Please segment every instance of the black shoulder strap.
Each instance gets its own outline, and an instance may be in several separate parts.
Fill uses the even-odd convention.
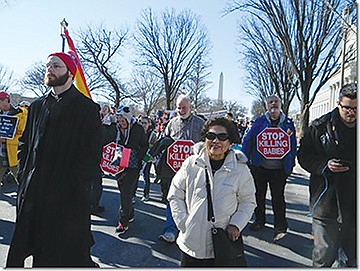
[[[214,214],[212,201],[211,194],[209,178],[209,176],[207,168],[205,169],[206,179],[206,187],[207,191],[208,207],[208,221],[215,222],[215,219]]]

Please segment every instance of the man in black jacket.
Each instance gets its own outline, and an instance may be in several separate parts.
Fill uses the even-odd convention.
[[[15,228],[7,259],[7,267],[23,267],[25,258],[33,255],[33,267],[96,267],[90,256],[90,249],[94,242],[90,228],[90,193],[91,179],[95,174],[101,158],[101,142],[99,106],[90,99],[81,94],[72,83],[76,70],[76,65],[71,55],[61,52],[49,54],[46,65],[45,84],[51,88],[50,92],[32,103],[29,109],[26,127],[22,136],[19,141],[19,168],[17,176],[20,184],[18,189],[17,206],[17,215]]]
[[[314,267],[330,267],[334,265],[339,267],[346,266],[357,267],[356,239],[357,204],[356,190],[356,131],[357,109],[357,85],[353,83],[343,86],[340,91],[338,104],[336,108],[313,122],[300,141],[300,147],[298,153],[298,159],[301,166],[311,173],[310,180],[310,203],[313,219],[312,227],[314,236],[314,246],[312,257]]]

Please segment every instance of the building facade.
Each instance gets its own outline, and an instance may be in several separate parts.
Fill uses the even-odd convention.
[[[309,121],[311,122],[315,119],[332,110],[337,106],[337,102],[340,88],[341,88],[341,69],[339,69],[329,80],[328,84],[321,90],[317,94],[313,103],[310,108],[310,112]],[[356,26],[352,26],[353,31],[348,31],[348,34],[346,42],[346,55],[351,60],[345,64],[344,69],[344,85],[353,82],[357,82],[357,43]],[[339,56],[339,66],[341,66],[341,62],[342,56]],[[338,53],[341,54],[341,51]]]

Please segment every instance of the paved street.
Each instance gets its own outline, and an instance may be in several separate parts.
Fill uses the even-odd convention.
[[[150,196],[151,200],[147,202],[141,202],[143,181],[139,181],[139,187],[137,191],[137,200],[135,204],[135,221],[131,223],[129,231],[119,238],[115,232],[115,227],[117,223],[117,216],[119,201],[119,194],[115,179],[103,178],[104,190],[100,204],[107,209],[99,216],[92,216],[92,230],[96,243],[92,249],[93,259],[102,267],[112,268],[125,267],[178,267],[180,262],[180,254],[176,244],[168,244],[158,239],[163,229],[165,218],[165,205],[161,201],[160,185],[152,183]],[[289,179],[286,188],[287,214],[289,226],[288,234],[276,244],[272,242],[273,227],[272,220],[271,201],[267,200],[267,220],[266,229],[256,233],[249,231],[247,226],[243,233],[247,259],[249,267],[310,267],[312,243],[311,236],[311,218],[307,217],[308,209],[308,176],[301,168],[296,167]],[[8,249],[14,227],[16,194],[14,185],[7,185],[0,193],[0,266],[4,268]],[[31,264],[31,257],[27,261],[27,265]],[[53,233],[56,234],[56,228]]]

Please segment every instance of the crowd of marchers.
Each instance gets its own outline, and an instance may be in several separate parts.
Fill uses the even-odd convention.
[[[29,104],[23,103],[14,107],[10,101],[10,94],[0,90],[0,114],[2,118],[12,116],[16,118],[13,133],[0,138],[0,173],[2,186],[12,181],[18,183],[15,227],[7,257],[6,267],[23,267],[25,258],[33,256],[33,267],[93,267],[100,266],[91,258],[90,250],[94,243],[90,228],[90,214],[96,215],[104,211],[105,207],[100,204],[102,193],[102,180],[106,173],[100,166],[103,147],[112,142],[122,147],[116,150],[120,159],[112,163],[126,163],[121,171],[115,175],[119,191],[118,223],[113,227],[117,234],[121,235],[128,231],[135,219],[134,199],[141,174],[144,181],[142,201],[152,200],[150,196],[151,173],[155,172],[155,183],[161,186],[162,200],[166,205],[164,231],[158,238],[163,242],[175,243],[181,251],[181,267],[198,267],[219,266],[213,235],[214,229],[224,229],[232,243],[242,239],[241,233],[254,214],[256,219],[249,227],[251,231],[262,231],[266,224],[265,203],[268,184],[271,192],[271,202],[274,215],[273,241],[286,238],[288,228],[284,190],[297,158],[300,165],[310,173],[310,209],[312,216],[312,232],[314,239],[312,257],[313,267],[357,267],[357,206],[356,163],[357,85],[353,83],[343,86],[339,93],[337,106],[330,112],[312,122],[298,144],[293,121],[281,111],[281,98],[273,94],[266,98],[267,111],[254,121],[247,123],[243,121],[237,122],[230,112],[221,117],[207,119],[192,112],[190,97],[183,95],[177,96],[175,113],[158,111],[155,118],[133,114],[133,108],[124,104],[116,108],[108,105],[100,106],[79,92],[73,83],[76,70],[76,64],[70,54],[58,52],[48,55],[44,82],[50,89],[49,93]],[[192,140],[192,154],[185,159],[177,172],[167,164],[167,148],[179,140]],[[265,154],[259,141],[267,136],[273,141],[264,145],[286,146],[286,151],[279,156]],[[241,253],[243,260],[239,266],[246,266],[245,254]]]

